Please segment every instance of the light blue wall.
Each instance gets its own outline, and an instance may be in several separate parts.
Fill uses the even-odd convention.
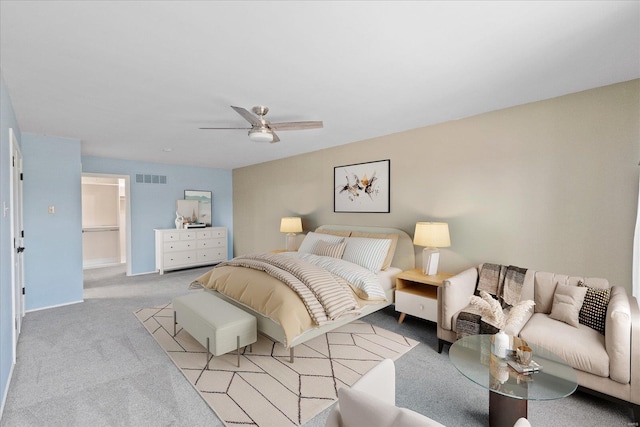
[[[92,173],[126,175],[130,176],[131,230],[131,274],[155,272],[155,247],[154,228],[174,228],[176,200],[184,198],[184,190],[200,190],[212,192],[212,209],[213,225],[227,227],[229,234],[229,248],[228,257],[232,257],[232,239],[233,213],[232,190],[232,171],[226,170],[144,162],[86,156],[82,156],[82,169],[84,173]],[[166,184],[136,183],[136,174],[145,174],[166,176]]]
[[[12,363],[12,328],[13,322],[12,313],[11,251],[12,246],[11,237],[11,224],[9,215],[5,216],[0,212],[0,405],[5,400]],[[7,207],[11,206],[10,189],[10,156],[11,146],[9,134],[9,129],[13,129],[19,144],[21,140],[21,133],[15,115],[10,97],[3,78],[0,72],[0,211],[3,202]]]
[[[23,189],[24,193],[25,265],[25,307],[26,311],[83,301],[81,186],[80,140],[22,133],[22,147],[24,162],[24,172]],[[54,206],[55,214],[48,213],[48,206]]]

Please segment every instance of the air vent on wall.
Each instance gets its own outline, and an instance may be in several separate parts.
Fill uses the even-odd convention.
[[[136,174],[136,178],[135,182],[137,183],[158,184],[166,184],[167,182],[167,177],[163,175],[140,174]]]

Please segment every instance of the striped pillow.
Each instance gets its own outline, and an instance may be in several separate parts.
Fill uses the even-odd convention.
[[[342,259],[364,267],[375,273],[380,271],[389,250],[391,243],[391,239],[380,239],[356,237],[350,237],[345,239],[346,245]]]
[[[332,244],[323,240],[319,240],[316,245],[313,254],[321,256],[326,256],[341,259],[345,249],[346,243],[344,242]]]
[[[339,236],[309,232],[305,237],[297,252],[314,254],[315,248],[319,241],[323,241],[334,244],[342,242],[344,238]]]
[[[351,233],[351,237],[361,237],[381,239],[391,239],[391,243],[388,252],[381,268],[381,270],[385,270],[390,267],[394,256],[397,245],[399,235],[390,233],[389,234],[373,233],[355,231]]]

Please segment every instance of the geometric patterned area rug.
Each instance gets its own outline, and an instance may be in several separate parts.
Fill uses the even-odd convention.
[[[178,324],[178,333],[173,338],[173,311],[170,303],[164,306],[137,310],[135,315],[217,415],[228,426],[249,426],[272,427],[297,426],[305,423],[337,400],[337,390],[341,387],[349,387],[365,373],[385,358],[396,359],[416,346],[418,342],[362,321],[357,320],[296,347],[294,364],[289,362],[289,351],[282,345],[260,334],[249,352],[249,346],[241,350],[240,367],[237,367],[237,355],[235,351],[229,354],[210,358],[210,369],[206,371],[207,351]]]

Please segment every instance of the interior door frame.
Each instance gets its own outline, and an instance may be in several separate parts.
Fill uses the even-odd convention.
[[[131,259],[131,204],[130,181],[130,176],[128,175],[111,174],[93,173],[83,172],[81,177],[97,177],[106,178],[123,179],[125,188],[125,198],[126,202],[125,209],[126,246],[125,244],[126,252],[126,276],[132,276],[131,268],[132,266]]]
[[[14,324],[12,328],[12,351],[13,363],[16,364],[17,352],[17,344],[21,329],[22,318],[25,316],[25,300],[24,293],[25,289],[24,272],[24,253],[17,248],[23,248],[24,233],[23,210],[23,158],[14,130],[10,127],[9,132],[11,168],[10,177],[10,201],[11,205],[10,214],[10,223],[12,248],[11,249],[12,315],[12,320]]]

